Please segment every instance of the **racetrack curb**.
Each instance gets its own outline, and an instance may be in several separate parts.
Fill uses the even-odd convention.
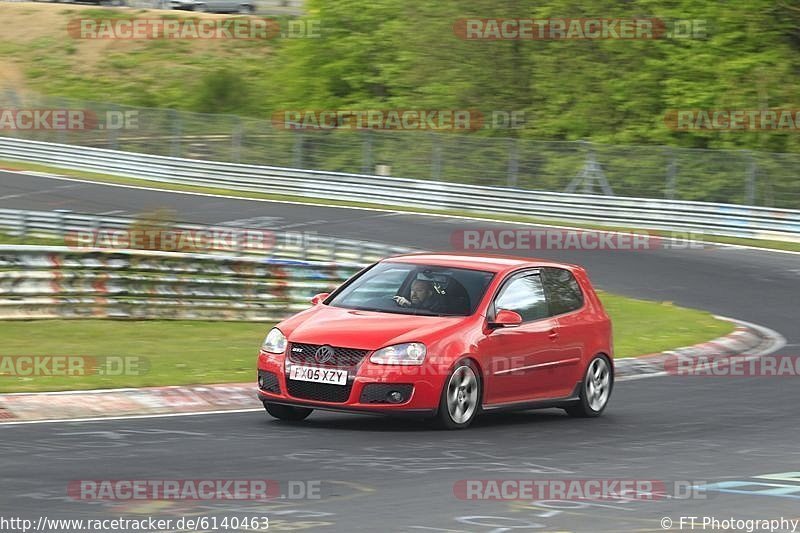
[[[256,383],[245,383],[175,386],[36,393],[14,393],[0,394],[0,424],[98,420],[118,418],[173,416],[226,412],[259,411],[263,409],[256,398]],[[716,317],[736,323],[736,328],[731,334],[700,344],[660,353],[614,361],[617,380],[622,381],[667,375],[664,370],[665,361],[674,356],[693,358],[726,355],[742,355],[758,357],[774,352],[785,344],[785,340],[779,333],[761,326],[723,317]]]
[[[720,357],[739,355],[750,357],[760,357],[776,351],[783,347],[786,342],[783,336],[774,330],[755,324],[716,315],[715,318],[735,323],[736,327],[732,333],[707,342],[654,354],[649,354],[632,358],[621,359],[615,361],[615,373],[617,381],[621,381],[668,375],[665,367],[667,362],[678,357],[684,360],[697,360],[701,358]]]

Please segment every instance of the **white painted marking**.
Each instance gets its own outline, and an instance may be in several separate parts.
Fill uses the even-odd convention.
[[[63,185],[48,189],[40,190],[36,191],[32,191],[24,193],[13,194],[7,195],[0,197],[0,200],[32,196],[42,194],[48,193],[56,190],[72,188],[79,186],[77,185]]]
[[[100,422],[120,420],[160,418],[165,418],[187,416],[213,415],[220,414],[237,413],[256,412],[263,411],[263,408],[250,408],[246,409],[223,410],[183,413],[173,413],[140,415],[134,415],[111,417],[101,417],[68,419],[38,420],[27,421],[5,422],[0,422],[0,427],[35,424],[58,423],[89,422]]]

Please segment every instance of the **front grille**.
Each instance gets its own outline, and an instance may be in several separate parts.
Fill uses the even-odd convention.
[[[273,372],[258,370],[258,381],[260,389],[277,394],[280,394],[280,387],[277,375]]]
[[[396,403],[404,403],[409,399],[413,390],[413,384],[407,384],[375,383],[365,384],[362,390],[360,398],[360,403],[383,403],[387,404]],[[402,399],[398,402],[393,402],[388,399],[388,394],[396,391],[402,395]]]
[[[343,403],[348,400],[352,386],[352,382],[345,385],[338,385],[292,380],[287,378],[287,384],[288,394],[294,397],[304,399],[339,403]]]
[[[368,350],[346,348],[340,347],[332,347],[334,351],[334,356],[329,361],[321,363],[315,359],[315,353],[322,345],[295,343],[291,343],[288,349],[289,357],[290,361],[297,363],[315,366],[334,367],[353,367],[359,364],[364,358],[368,352]]]

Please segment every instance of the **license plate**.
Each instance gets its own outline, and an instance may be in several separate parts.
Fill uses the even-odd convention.
[[[311,382],[340,385],[346,385],[348,374],[347,370],[337,369],[327,369],[315,367],[310,367],[295,365],[290,365],[289,379]]]

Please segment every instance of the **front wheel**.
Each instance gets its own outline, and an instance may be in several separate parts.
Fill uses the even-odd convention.
[[[470,425],[479,411],[481,395],[481,384],[476,366],[469,361],[463,361],[458,363],[446,381],[443,388],[439,406],[437,420],[440,426],[446,429],[464,429]]]
[[[268,414],[278,419],[288,421],[300,421],[308,417],[314,409],[289,406],[274,403],[264,402],[264,406]]]
[[[609,400],[613,385],[613,373],[608,359],[602,355],[596,355],[590,362],[580,388],[579,400],[574,404],[564,408],[570,416],[587,418],[599,416],[605,408]]]

